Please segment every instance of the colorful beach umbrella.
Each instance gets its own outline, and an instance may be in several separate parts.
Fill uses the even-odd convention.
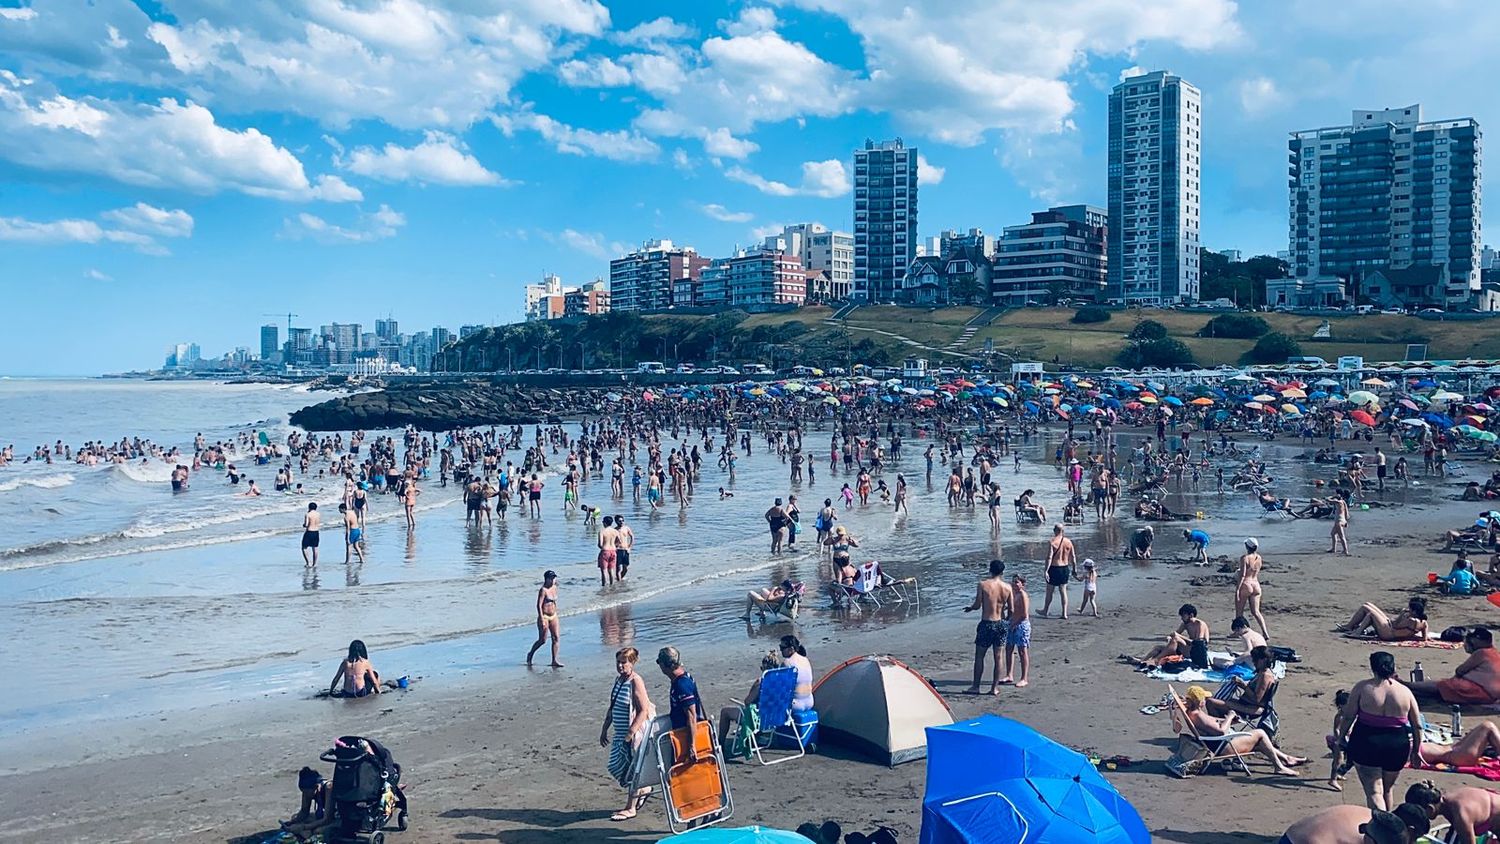
[[[1374,393],[1367,391],[1361,390],[1352,392],[1348,395],[1347,400],[1349,403],[1361,406],[1378,403],[1378,398]]]
[[[1371,428],[1375,425],[1375,418],[1364,410],[1355,410],[1350,413],[1350,417],[1353,421]]]
[[[1214,400],[1206,397],[1200,397],[1194,399],[1189,402],[1193,405],[1206,407],[1214,404]]]

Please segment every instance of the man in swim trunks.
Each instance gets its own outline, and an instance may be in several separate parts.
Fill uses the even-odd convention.
[[[601,582],[601,587],[614,582],[616,577],[618,532],[613,525],[613,517],[605,516],[598,537],[597,544],[599,549],[597,562],[600,570]]]
[[[1464,641],[1464,649],[1470,655],[1455,671],[1454,677],[1436,681],[1412,682],[1407,684],[1415,695],[1422,697],[1435,697],[1448,704],[1493,704],[1500,700],[1500,652],[1494,648],[1492,631],[1485,627],[1475,627],[1468,632]]]
[[[1061,618],[1068,619],[1068,600],[1066,588],[1069,581],[1077,576],[1076,561],[1076,551],[1071,540],[1065,536],[1063,526],[1057,523],[1053,530],[1053,536],[1050,541],[1046,572],[1047,584],[1043,609],[1040,614],[1044,618],[1048,616],[1053,599],[1054,591],[1058,592],[1061,600]]]
[[[363,528],[359,526],[359,517],[345,504],[341,503],[338,508],[343,522],[346,544],[346,564],[351,563],[351,551],[358,559],[362,565],[365,561],[362,545],[362,536]]]
[[[618,534],[616,548],[616,575],[618,580],[625,580],[631,561],[631,554],[635,537],[632,529],[626,525],[623,516],[618,514],[613,517]]]
[[[320,537],[320,516],[317,512],[317,502],[309,502],[303,525],[304,531],[301,542],[301,549],[306,567],[314,567],[317,563],[318,549]]]
[[[1006,644],[1007,628],[1005,616],[1009,608],[1011,597],[1011,588],[1003,579],[1005,564],[997,559],[989,562],[989,576],[979,581],[973,602],[965,608],[964,613],[982,609],[982,615],[977,627],[975,642],[974,681],[967,693],[978,694],[983,675],[985,655],[988,650],[994,663],[990,695],[999,695],[1001,648]]]
[[[1009,628],[1006,640],[1006,676],[999,681],[1001,685],[1012,683],[1012,671],[1013,657],[1019,652],[1020,679],[1014,683],[1018,687],[1029,686],[1029,649],[1031,638],[1031,628],[1029,616],[1030,598],[1025,588],[1026,584],[1025,578],[1019,573],[1012,576],[1009,609]]]

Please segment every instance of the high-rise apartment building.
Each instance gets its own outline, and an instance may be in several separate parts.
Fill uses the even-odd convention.
[[[280,362],[279,326],[275,324],[264,324],[260,330],[260,357],[263,362],[270,363]]]
[[[645,241],[640,249],[610,262],[611,309],[621,311],[663,310],[677,304],[688,305],[694,303],[677,296],[674,303],[674,288],[679,280],[690,280],[689,291],[696,284],[703,267],[708,264],[708,259],[698,255],[691,247],[678,247],[670,240]]]
[[[867,139],[863,149],[854,151],[854,269],[852,298],[872,302],[894,302],[908,267],[916,256],[918,207],[918,149],[907,147],[898,139],[878,143]]]
[[[776,249],[758,249],[743,252],[727,260],[728,305],[752,309],[762,306],[787,304],[802,305],[806,299],[807,280],[801,263],[796,255]]]
[[[993,259],[996,249],[996,241],[994,237],[985,234],[981,228],[970,228],[965,234],[954,230],[946,230],[941,233],[938,239],[939,246],[936,254],[940,257],[946,257],[963,248],[971,248],[984,257]]]
[[[1023,306],[1030,302],[1040,302],[1054,291],[1071,298],[1099,301],[1106,297],[1108,216],[1103,209],[1086,205],[1070,205],[1033,213],[1031,223],[1006,227],[998,243],[991,283],[992,301],[998,305]]]
[[[524,289],[525,301],[525,317],[528,321],[553,319],[563,317],[565,308],[564,295],[577,289],[564,287],[561,278],[553,273],[544,276],[542,283],[526,285]]]
[[[569,317],[598,315],[611,311],[611,293],[602,279],[597,278],[577,288],[567,290],[563,297],[563,315]]]
[[[1471,117],[1424,123],[1420,104],[1396,109],[1353,111],[1350,125],[1294,132],[1289,143],[1289,238],[1295,275],[1300,278],[1342,277],[1361,295],[1364,278],[1377,270],[1435,270],[1445,301],[1423,303],[1451,306],[1464,303],[1481,288],[1481,131]]]
[[[385,319],[375,319],[375,332],[376,338],[382,341],[393,341],[399,338],[400,334],[398,320],[391,318]]]
[[[805,269],[825,271],[829,281],[818,294],[818,301],[847,299],[853,287],[854,265],[854,236],[846,232],[831,231],[818,222],[785,226],[782,233],[767,238],[767,245],[797,256]],[[779,247],[772,242],[779,241]]]
[[[1110,94],[1108,120],[1108,296],[1126,303],[1159,305],[1198,299],[1200,278],[1201,95],[1193,85],[1167,71],[1157,71],[1123,80]]]

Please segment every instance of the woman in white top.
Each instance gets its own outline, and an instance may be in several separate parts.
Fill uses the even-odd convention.
[[[798,639],[792,635],[786,635],[780,638],[780,653],[787,665],[797,670],[797,682],[794,692],[792,707],[794,711],[813,710],[814,704],[812,693],[813,671],[805,649]]]

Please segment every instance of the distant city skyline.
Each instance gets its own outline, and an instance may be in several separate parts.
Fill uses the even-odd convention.
[[[669,239],[721,258],[800,221],[853,233],[853,153],[867,139],[899,138],[920,151],[920,243],[946,230],[999,233],[1052,206],[1107,206],[1108,94],[1124,77],[1168,69],[1203,92],[1201,245],[1251,255],[1288,252],[1287,141],[1290,132],[1345,123],[1351,111],[1421,104],[1429,115],[1500,126],[1500,109],[1484,88],[1500,67],[1491,45],[1500,9],[1488,3],[1437,7],[1372,0],[1335,4],[1171,0],[1145,6],[1105,0],[1078,6],[972,0],[785,0],[774,5],[710,0],[662,16],[635,4],[572,0],[518,4],[500,27],[476,3],[459,10],[428,3],[253,4],[100,1],[84,11],[61,0],[0,1],[0,270],[11,311],[28,315],[0,340],[8,374],[87,374],[159,366],[169,344],[193,341],[212,354],[242,346],[258,351],[259,313],[295,311],[307,327],[390,310],[411,325],[496,324],[524,319],[524,287],[554,272],[572,287],[609,274],[609,261],[648,240]]]

